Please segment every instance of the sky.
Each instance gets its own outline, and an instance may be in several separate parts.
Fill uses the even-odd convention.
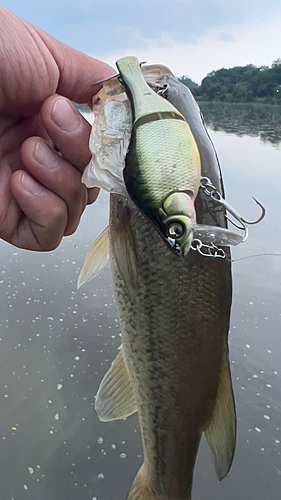
[[[199,84],[208,73],[223,67],[244,66],[249,64],[270,66],[274,60],[281,56],[281,0],[181,0],[8,0],[0,3],[27,21],[39,27],[64,43],[91,56],[104,61],[115,67],[115,62],[118,58],[130,55],[138,57],[140,61],[146,61],[150,64],[157,63],[167,65],[177,77],[186,75]]]

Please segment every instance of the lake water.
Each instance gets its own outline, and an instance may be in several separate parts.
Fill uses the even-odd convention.
[[[44,254],[21,251],[1,241],[0,309],[0,395],[1,407],[0,430],[0,487],[3,500],[124,500],[134,477],[142,462],[142,457],[138,423],[136,414],[125,421],[100,423],[92,404],[100,381],[116,354],[120,337],[109,267],[98,277],[77,291],[76,283],[86,250],[108,223],[108,197],[103,192],[94,206],[88,208],[75,235],[66,238],[56,251]],[[193,500],[276,500],[280,498],[281,484],[281,255],[281,239],[280,221],[281,207],[281,108],[271,106],[211,104],[202,103],[202,108],[221,163],[227,199],[246,219],[255,219],[260,212],[251,197],[255,196],[267,209],[266,217],[259,225],[251,226],[248,240],[232,251],[234,290],[230,330],[230,355],[238,421],[238,434],[236,454],[230,473],[221,483],[217,481],[206,444],[202,441],[196,465],[193,492]]]

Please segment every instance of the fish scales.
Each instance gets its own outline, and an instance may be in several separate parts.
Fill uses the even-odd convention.
[[[168,119],[144,124],[137,128],[133,133],[132,142],[137,146],[132,148],[135,158],[131,160],[130,150],[127,157],[128,164],[134,161],[141,165],[153,165],[149,176],[145,176],[143,171],[135,170],[133,190],[137,184],[139,192],[148,190],[152,195],[155,202],[155,207],[161,205],[168,192],[175,191],[185,191],[189,190],[193,192],[197,181],[198,171],[194,167],[197,163],[194,154],[192,143],[186,140],[187,130],[186,131],[187,123],[176,120],[171,120]],[[147,143],[153,136],[157,136],[157,141],[154,141],[149,149],[145,147]],[[173,135],[177,139],[173,142]]]
[[[198,148],[202,161],[202,175],[210,178],[220,193],[223,189],[218,159],[205,127],[198,107],[188,89],[177,81],[169,71],[163,79],[168,83],[166,98],[174,104],[172,116],[168,102],[153,93],[140,76],[136,58],[124,58],[116,64],[123,67],[122,77],[131,90],[130,97],[135,119],[124,174],[127,191],[118,184],[116,194],[111,194],[110,223],[90,249],[79,277],[79,284],[87,281],[101,270],[110,255],[117,304],[120,318],[123,346],[101,382],[96,398],[95,407],[101,420],[108,421],[125,418],[138,410],[145,461],[133,483],[127,500],[190,500],[194,465],[202,433],[207,439],[218,478],[222,479],[227,474],[232,462],[235,447],[236,419],[229,365],[227,341],[232,293],[230,251],[224,248],[225,259],[205,257],[190,249],[191,239],[179,240],[180,254],[163,242],[163,227],[157,217],[159,198],[163,205],[161,209],[173,224],[179,214],[186,214],[180,219],[188,231],[188,218],[199,235],[224,234],[222,241],[238,241],[227,229],[224,210],[210,199],[199,187],[200,161],[195,161],[193,167],[197,181],[190,193],[185,194],[177,191],[186,175],[177,155],[181,147],[180,132],[176,127],[185,126],[190,150],[182,155],[186,159],[198,155]],[[197,194],[195,204],[198,227],[186,203],[189,195],[194,198]],[[145,193],[145,183],[149,193],[158,182],[159,196],[156,187],[152,197],[153,203],[149,206],[149,198]],[[177,163],[177,179],[173,175],[174,157]],[[176,179],[176,192],[169,195]],[[226,229],[224,233],[217,231],[216,225]],[[174,125],[167,131],[166,127],[171,120]],[[110,176],[107,183],[112,187]],[[183,115],[189,125],[182,120]]]
[[[226,334],[228,327],[230,305],[227,299],[227,293],[231,284],[224,270],[225,262],[217,258],[210,267],[208,260],[194,252],[186,259],[179,258],[170,252],[152,226],[140,213],[130,201],[117,195],[111,195],[111,207],[110,226],[112,250],[112,264],[117,304],[120,316],[124,354],[126,358],[136,397],[143,443],[145,469],[150,490],[155,494],[153,498],[177,500],[190,497],[193,470],[201,434],[208,426],[215,403],[222,363],[223,353],[226,349]],[[128,287],[123,278],[123,271],[116,262],[114,245],[116,228],[120,225],[131,233],[138,267],[137,286]]]

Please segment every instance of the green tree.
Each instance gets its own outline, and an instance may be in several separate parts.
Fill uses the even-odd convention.
[[[198,86],[198,84],[193,81],[189,76],[185,75],[184,75],[180,77],[179,76],[178,80],[192,90],[197,88]]]
[[[257,67],[251,64],[244,66],[239,66],[228,69],[224,68],[208,73],[206,77],[202,80],[201,85],[192,89],[193,94],[198,100],[213,101],[240,102],[260,101],[265,102],[272,102],[281,101],[281,59],[279,58],[272,62],[271,67],[265,66]]]

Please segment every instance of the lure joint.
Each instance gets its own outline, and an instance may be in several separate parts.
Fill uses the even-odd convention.
[[[169,84],[166,83],[161,86],[159,84],[159,87],[162,87],[158,90],[157,94],[158,94],[165,98],[170,88]]]

